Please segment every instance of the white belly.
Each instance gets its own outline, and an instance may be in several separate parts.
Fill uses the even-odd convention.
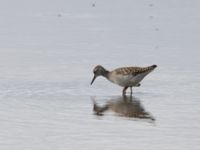
[[[109,79],[110,81],[123,87],[128,86],[138,86],[138,85],[148,73],[147,72],[145,73],[139,74],[135,76],[131,75],[124,75],[126,76],[121,75],[117,74],[119,75],[112,75]]]

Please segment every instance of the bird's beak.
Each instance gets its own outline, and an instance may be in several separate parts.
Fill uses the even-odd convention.
[[[91,82],[91,86],[92,85],[97,76],[95,74]]]

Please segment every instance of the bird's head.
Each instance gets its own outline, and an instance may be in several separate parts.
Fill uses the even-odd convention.
[[[91,82],[91,86],[92,85],[95,79],[99,76],[105,76],[108,71],[103,67],[101,65],[97,65],[93,70],[94,76]]]

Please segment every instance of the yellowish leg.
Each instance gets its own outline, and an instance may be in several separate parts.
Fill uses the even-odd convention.
[[[131,94],[132,96],[132,87],[130,87]]]
[[[126,95],[126,91],[128,87],[124,87],[123,91],[123,95]]]

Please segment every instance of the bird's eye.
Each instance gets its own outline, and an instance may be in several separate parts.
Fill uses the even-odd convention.
[[[93,72],[96,73],[97,71],[96,67]]]

